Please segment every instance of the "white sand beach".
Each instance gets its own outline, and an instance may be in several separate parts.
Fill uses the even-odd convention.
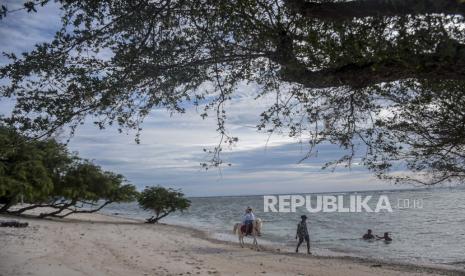
[[[0,228],[0,276],[23,275],[208,275],[373,275],[464,275],[465,272],[408,265],[384,264],[348,258],[315,257],[299,254],[282,253],[271,249],[265,249],[259,252],[254,251],[249,248],[240,248],[237,244],[213,240],[201,232],[186,228],[162,224],[150,225],[137,221],[97,214],[83,214],[61,220],[18,219],[29,224],[28,228]],[[0,216],[3,221],[14,217]]]

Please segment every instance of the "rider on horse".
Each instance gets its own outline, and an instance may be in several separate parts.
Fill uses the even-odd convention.
[[[244,215],[243,216],[243,220],[242,222],[244,226],[245,224],[245,231],[246,235],[251,234],[253,229],[253,223],[255,219],[255,215],[253,214],[252,209],[251,207],[247,207],[247,208]]]

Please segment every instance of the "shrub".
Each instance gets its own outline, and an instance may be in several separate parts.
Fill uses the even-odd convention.
[[[155,223],[157,222],[171,213],[177,211],[183,211],[187,209],[190,205],[190,201],[188,199],[184,198],[184,194],[177,190],[169,188],[168,189],[158,186],[154,187],[146,187],[140,195],[138,200],[139,206],[145,210],[151,210],[156,214],[147,220],[147,223]]]

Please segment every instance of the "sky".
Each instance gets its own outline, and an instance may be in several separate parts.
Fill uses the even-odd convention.
[[[344,152],[335,145],[323,145],[318,148],[318,154],[302,163],[298,162],[307,153],[308,145],[287,137],[276,135],[270,137],[266,134],[257,132],[254,126],[258,123],[259,115],[270,104],[271,99],[254,100],[257,90],[254,85],[239,85],[236,95],[227,107],[228,119],[226,123],[231,135],[239,137],[239,142],[223,154],[224,161],[233,164],[220,170],[213,168],[206,171],[199,164],[209,160],[202,149],[215,147],[219,140],[215,122],[212,118],[202,119],[199,112],[194,107],[188,108],[185,114],[171,114],[162,109],[154,109],[142,125],[141,143],[136,145],[134,132],[120,134],[115,128],[100,130],[88,122],[80,127],[68,145],[71,150],[78,152],[81,157],[91,160],[105,169],[120,173],[140,189],[146,186],[158,185],[180,189],[189,196],[243,195],[306,193],[392,189],[407,188],[378,180],[364,168],[355,163],[351,169],[321,170],[324,163],[342,156]],[[0,52],[13,52],[18,54],[32,49],[36,43],[48,42],[60,25],[60,11],[54,3],[39,8],[37,13],[28,13],[21,11],[9,14],[0,23]],[[8,114],[13,103],[10,99],[0,98],[0,114]],[[24,1],[5,1],[11,11]],[[0,64],[6,64],[6,58],[0,56]]]

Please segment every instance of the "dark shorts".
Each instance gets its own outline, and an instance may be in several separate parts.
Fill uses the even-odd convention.
[[[309,242],[309,235],[304,235],[306,236],[299,236],[299,242],[303,242],[305,240],[307,242]]]

